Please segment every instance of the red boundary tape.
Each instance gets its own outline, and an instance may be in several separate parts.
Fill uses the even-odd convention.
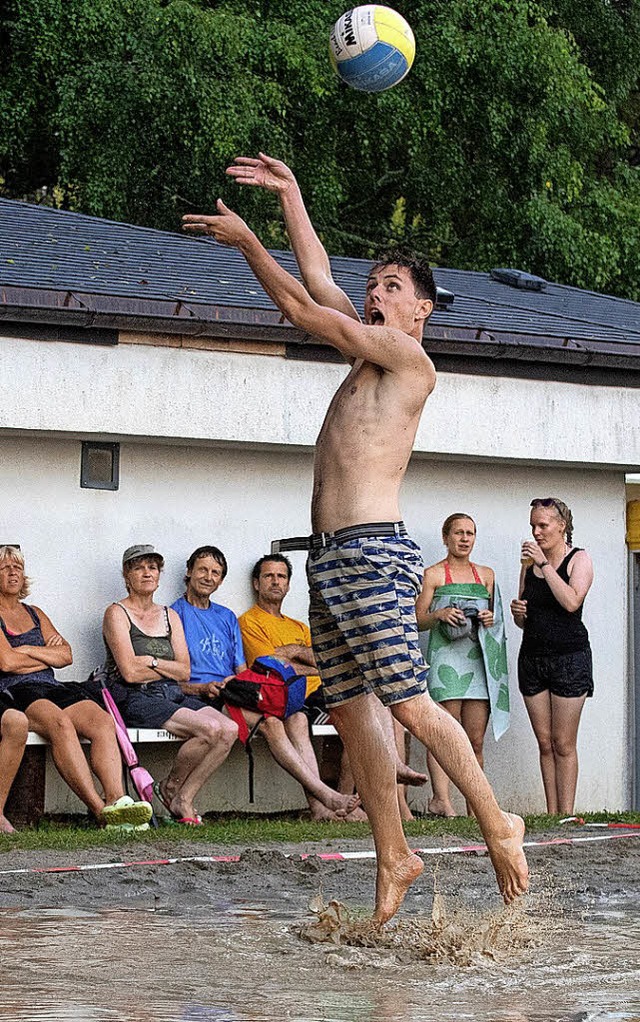
[[[242,856],[238,853],[233,855],[213,855],[141,860],[49,867],[34,867],[0,870],[0,875],[63,873],[73,873],[108,869],[166,865],[195,862],[222,863],[232,863],[239,862]],[[575,844],[618,839],[640,837],[639,832],[565,838],[557,838],[540,841],[524,841],[524,847],[544,847]],[[325,861],[343,861],[375,858],[375,850],[360,850],[362,851],[321,853],[308,852],[298,855],[294,853],[286,853],[285,858],[298,858],[302,860],[315,857]],[[485,844],[464,845],[439,848],[414,848],[415,853],[422,855],[465,854],[483,854],[488,852]]]

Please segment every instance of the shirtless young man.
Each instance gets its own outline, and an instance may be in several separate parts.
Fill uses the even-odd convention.
[[[426,682],[427,670],[419,650],[414,605],[420,589],[423,569],[418,547],[410,540],[400,519],[399,491],[409,460],[422,409],[435,384],[435,369],[422,347],[423,327],[434,307],[435,288],[429,269],[394,262],[374,265],[367,282],[363,325],[349,299],[333,282],[328,257],[308,218],[295,178],[285,165],[261,154],[259,159],[239,158],[229,172],[240,183],[265,187],[279,194],[292,246],[308,291],[276,263],[245,223],[218,199],[216,216],[186,215],[182,226],[189,232],[213,235],[219,242],[237,247],[273,301],[294,326],[336,347],[353,366],[330,403],[316,446],[312,508],[312,539],[308,565],[311,594],[310,620],[314,648],[332,718],[349,755],[357,786],[371,823],[377,856],[375,922],[384,923],[396,913],[409,887],[425,868],[422,859],[411,851],[404,836],[395,789],[395,763],[376,709],[378,698],[390,707],[395,718],[429,748],[472,807],[485,839],[503,898],[509,904],[527,889],[528,870],[523,848],[524,824],[520,817],[501,811],[461,726],[428,697]]]

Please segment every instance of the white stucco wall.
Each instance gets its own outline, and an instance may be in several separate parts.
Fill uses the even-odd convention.
[[[231,352],[125,343],[109,347],[0,337],[0,375],[7,398],[0,408],[0,429],[159,438],[312,447],[331,395],[345,374],[346,366]],[[626,467],[627,472],[640,469],[640,390],[442,373],[424,414],[414,448],[419,452],[467,457],[515,459]]]
[[[153,542],[165,555],[167,564],[158,598],[170,602],[180,594],[184,561],[194,547],[210,541],[222,547],[231,567],[218,598],[241,614],[252,598],[248,577],[253,562],[268,549],[272,538],[306,532],[311,478],[310,454],[124,443],[121,450],[121,489],[117,492],[79,489],[79,441],[7,438],[2,440],[2,537],[22,543],[33,584],[32,600],[44,608],[75,648],[75,665],[66,671],[67,678],[83,678],[102,658],[100,624],[105,605],[124,594],[118,567],[122,550],[132,542]],[[506,601],[516,593],[519,565],[519,541],[527,534],[529,498],[550,493],[560,494],[574,510],[577,542],[591,550],[598,576],[584,611],[594,650],[596,695],[587,705],[580,734],[582,768],[577,803],[580,808],[621,807],[627,799],[625,621],[624,481],[619,473],[451,462],[415,457],[409,469],[404,492],[405,517],[429,564],[440,558],[439,526],[448,513],[462,509],[472,514],[480,527],[475,559],[494,566]],[[515,663],[520,633],[510,624],[509,632],[514,714],[512,728],[497,746],[489,735],[486,745],[487,769],[502,800],[527,811],[543,810],[535,743],[515,684]],[[292,616],[306,617],[304,554],[294,554],[294,583],[285,608]]]
[[[240,614],[250,603],[249,569],[275,537],[308,532],[313,442],[328,401],[345,368],[334,365],[288,362],[281,358],[132,345],[104,350],[72,344],[0,340],[0,366],[6,399],[0,405],[0,540],[21,542],[34,583],[32,601],[43,606],[74,647],[76,660],[66,677],[82,679],[101,658],[100,621],[106,604],[124,594],[118,567],[123,548],[134,542],[153,542],[168,560],[159,595],[167,603],[180,594],[184,560],[193,547],[210,541],[224,548],[231,570],[218,598]],[[451,511],[466,510],[476,519],[480,533],[474,558],[495,567],[506,604],[516,592],[519,542],[528,532],[528,507],[531,497],[557,493],[573,508],[577,543],[590,549],[596,568],[596,581],[584,611],[594,650],[596,694],[586,705],[580,736],[581,773],[577,801],[578,809],[622,808],[629,800],[626,553],[624,543],[624,465],[637,470],[640,422],[635,391],[443,374],[428,406],[404,487],[404,515],[429,564],[441,557],[440,524]],[[535,743],[517,689],[514,669],[520,633],[509,624],[509,651],[514,709],[512,728],[498,745],[487,736],[485,766],[502,802],[526,812],[544,810]],[[80,437],[121,439],[120,489],[116,492],[80,489]],[[285,610],[295,616],[306,616],[303,554],[294,554],[294,580]]]

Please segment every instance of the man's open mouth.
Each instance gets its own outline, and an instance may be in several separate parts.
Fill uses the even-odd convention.
[[[379,325],[384,324],[384,314],[378,309],[376,308],[371,310],[370,317],[370,325]]]

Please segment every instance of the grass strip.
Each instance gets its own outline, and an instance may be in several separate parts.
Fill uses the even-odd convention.
[[[151,855],[152,849],[162,847],[162,854],[171,854],[168,845],[190,841],[194,846],[194,854],[198,854],[197,847],[204,844],[226,847],[259,848],[275,845],[325,843],[329,842],[337,847],[343,841],[370,837],[370,829],[367,823],[318,823],[289,814],[274,816],[230,816],[206,817],[202,827],[166,825],[135,836],[135,843],[148,845]],[[19,850],[47,850],[70,851],[102,847],[107,848],[122,847],[132,843],[131,835],[105,832],[83,817],[43,819],[37,826],[23,829],[13,835],[0,835],[0,855]],[[483,840],[475,820],[467,817],[457,817],[452,819],[426,818],[405,823],[405,832],[415,845],[445,836],[474,842]],[[529,837],[551,831],[564,834],[589,833],[584,827],[569,824],[560,827],[558,816],[535,815],[525,818]],[[622,822],[640,824],[640,812],[592,812],[583,816],[585,823]]]

